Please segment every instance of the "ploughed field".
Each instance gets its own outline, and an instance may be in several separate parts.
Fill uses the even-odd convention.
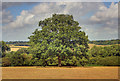
[[[32,67],[2,67],[2,79],[118,79],[118,67],[70,67],[72,68],[68,67],[42,67],[34,66]]]

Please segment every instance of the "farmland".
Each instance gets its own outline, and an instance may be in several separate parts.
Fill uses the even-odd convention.
[[[12,46],[14,45],[10,46],[11,50],[12,51],[16,51],[22,48],[28,48],[30,46]]]
[[[10,46],[11,50],[12,51],[16,51],[22,48],[28,48],[30,46],[16,46],[12,45]],[[101,46],[101,47],[108,46],[110,45],[99,45],[92,44],[88,44],[90,49],[94,46],[96,46],[100,47]]]
[[[77,67],[71,66],[67,67],[65,66],[61,67],[51,66],[53,67],[48,66],[44,67],[38,66],[16,66],[14,67],[2,67],[2,79],[118,79],[118,68],[120,67],[114,66],[109,66],[111,67],[105,66],[93,66]],[[11,51],[17,51],[19,49],[23,48],[27,48],[30,46],[17,46],[11,45],[13,46],[9,46],[11,47]],[[94,46],[101,47],[110,46],[108,45],[101,45],[89,44],[90,49]]]
[[[33,66],[35,67],[2,67],[2,78],[5,79],[117,79],[118,77],[118,67],[75,67],[71,68],[65,67],[44,67],[46,68],[39,67]]]

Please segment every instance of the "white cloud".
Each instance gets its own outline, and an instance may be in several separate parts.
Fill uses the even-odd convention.
[[[3,27],[4,29],[9,28],[11,29],[12,28],[24,27],[27,23],[29,25],[34,24],[32,20],[33,20],[34,15],[30,13],[27,11],[23,10],[21,13],[21,15],[16,17],[16,20],[12,21],[14,22],[11,22]],[[7,19],[6,18],[6,20],[7,20]]]
[[[23,10],[20,15],[21,16],[17,16],[16,18],[17,19],[12,22],[8,23],[8,25],[7,25],[3,28],[8,28],[13,27],[11,28],[21,27],[25,25],[23,24],[35,24],[35,22],[39,22],[38,21],[51,16],[51,14],[55,13],[59,13],[72,14],[74,16],[78,16],[75,18],[80,18],[81,16],[86,14],[87,13],[92,10],[94,10],[96,9],[97,11],[97,8],[93,7],[98,5],[98,3],[94,4],[86,3],[81,3],[77,2],[79,3],[73,2],[75,3],[69,2],[65,3],[41,3],[33,8],[33,9],[29,11],[27,10]]]
[[[105,7],[106,6],[101,6],[97,12],[92,16],[91,17],[90,19],[93,24],[101,24],[101,26],[98,30],[98,32],[100,32],[104,35],[102,36],[106,35],[110,36],[114,35],[113,39],[114,38],[118,38],[118,4],[116,4],[112,3],[109,8]]]
[[[106,6],[101,6],[98,11],[99,12],[95,12],[97,13],[91,17],[91,21],[92,21],[96,22],[94,21],[99,22],[103,22],[113,19],[118,18],[118,4],[116,4],[112,3],[110,7],[111,8],[104,7]]]
[[[16,17],[16,18],[13,22],[9,22],[4,26],[3,27],[4,31],[10,30],[8,29],[14,30],[22,28],[27,30],[28,29],[26,28],[31,29],[26,35],[28,35],[28,33],[33,32],[33,29],[37,28],[38,24],[39,21],[49,17],[54,13],[60,13],[69,14],[73,15],[74,19],[78,21],[80,24],[81,25],[86,25],[81,28],[87,33],[90,38],[91,39],[95,38],[102,39],[102,35],[104,40],[106,38],[110,38],[108,37],[107,36],[108,35],[115,36],[117,33],[117,18],[116,20],[118,13],[118,4],[116,4],[112,3],[110,7],[111,8],[107,8],[103,3],[97,2],[92,3],[88,2],[81,2],[83,3],[77,2],[59,2],[57,3],[41,3],[37,5],[32,9],[30,10],[23,10],[20,14],[20,15]],[[89,12],[91,12],[94,14],[91,16],[89,16]],[[87,14],[89,17],[85,18]],[[114,30],[115,31],[111,33],[112,30]],[[26,36],[26,40],[27,38],[29,36]],[[106,34],[106,36],[105,35],[103,34]]]

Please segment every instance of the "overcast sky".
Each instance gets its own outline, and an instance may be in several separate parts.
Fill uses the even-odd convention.
[[[39,21],[52,16],[52,14],[57,13],[68,14],[73,15],[74,19],[74,20],[78,21],[83,31],[85,31],[88,36],[90,40],[100,40],[117,39],[118,37],[118,3],[104,2],[43,2],[38,2],[34,3],[30,2],[3,2],[2,5],[2,40],[8,41],[15,40],[28,40],[28,38],[36,28],[41,28],[37,26]]]

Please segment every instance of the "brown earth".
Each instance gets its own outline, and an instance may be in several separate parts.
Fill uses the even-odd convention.
[[[74,67],[70,68],[66,67],[2,67],[2,79],[118,79],[118,67]]]

